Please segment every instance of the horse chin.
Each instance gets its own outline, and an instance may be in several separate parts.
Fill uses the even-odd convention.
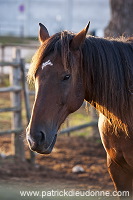
[[[52,151],[56,141],[57,135],[58,134],[56,134],[53,139],[53,140],[47,149],[43,149],[43,148],[37,151],[36,152],[40,154],[50,154]]]

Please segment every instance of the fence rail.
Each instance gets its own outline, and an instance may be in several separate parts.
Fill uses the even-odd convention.
[[[84,124],[77,126],[71,127],[64,129],[59,132],[60,134],[64,134],[69,132],[70,133],[71,132],[78,131],[85,128],[92,127],[97,127],[98,123],[99,122],[96,121],[92,122]]]
[[[0,131],[0,136],[8,134],[13,134],[11,133],[15,134],[19,134],[22,133],[23,129],[24,128],[17,128],[19,129],[14,129],[10,130]]]
[[[17,107],[11,107],[7,108],[9,107],[5,108],[0,108],[0,113],[5,112],[16,112],[21,110],[21,108],[16,106]]]
[[[2,44],[0,42],[0,48],[4,48],[3,49],[7,47],[14,47],[19,48],[17,47],[22,48],[26,48],[31,49],[35,48],[35,49],[39,47],[39,45],[33,44],[21,44],[17,43],[19,44],[14,43]]]
[[[22,87],[20,86],[9,86],[11,87],[6,87],[0,88],[0,93],[11,92],[18,92],[22,90]]]
[[[20,63],[18,62],[13,62],[15,61],[11,62],[6,62],[2,61],[4,62],[0,62],[0,66],[2,67],[9,66],[15,67],[19,67]]]

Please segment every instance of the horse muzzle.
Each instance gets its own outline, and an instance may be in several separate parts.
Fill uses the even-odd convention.
[[[56,141],[57,134],[53,132],[49,134],[47,132],[47,134],[43,131],[38,131],[34,134],[29,131],[27,127],[27,139],[29,146],[31,150],[41,154],[49,154],[51,153],[53,148]]]

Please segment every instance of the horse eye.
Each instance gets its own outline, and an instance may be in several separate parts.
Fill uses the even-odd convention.
[[[63,81],[68,80],[70,77],[70,75],[65,75],[63,79]]]

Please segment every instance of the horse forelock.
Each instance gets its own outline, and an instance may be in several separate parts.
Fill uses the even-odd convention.
[[[56,56],[59,55],[60,55],[61,59],[61,61],[65,70],[66,70],[72,66],[73,64],[72,53],[71,55],[70,48],[70,42],[72,39],[74,35],[73,33],[66,31],[61,31],[63,32],[56,33],[56,34],[52,36],[47,40],[40,46],[35,54],[32,59],[31,65],[28,74],[28,79],[29,81],[33,81],[37,70],[38,68],[42,63],[44,58],[52,53],[53,53],[53,59],[56,59]]]

